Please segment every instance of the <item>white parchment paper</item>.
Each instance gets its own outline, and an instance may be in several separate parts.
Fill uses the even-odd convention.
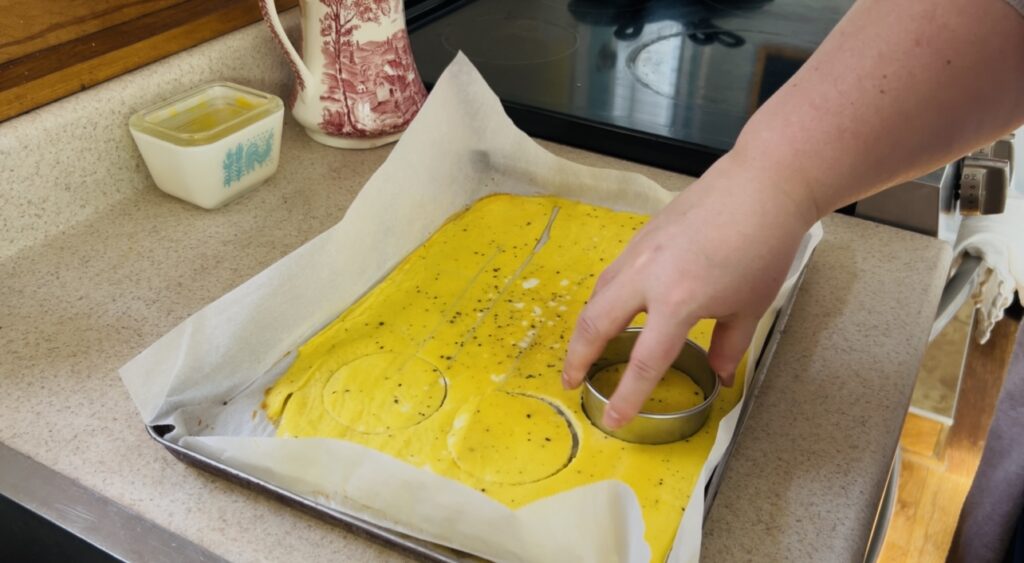
[[[650,556],[639,505],[631,489],[618,480],[594,483],[511,510],[474,489],[364,447],[335,439],[278,439],[259,406],[264,392],[290,365],[296,348],[358,299],[449,218],[478,199],[491,194],[554,195],[621,210],[652,214],[668,202],[673,195],[642,175],[582,166],[552,155],[515,128],[480,75],[464,56],[459,55],[439,80],[424,107],[384,163],[353,202],[342,221],[180,324],[119,371],[146,424],[175,424],[168,440],[290,491],[415,536],[500,561],[648,561]],[[699,555],[705,483],[731,441],[742,402],[720,422],[717,437],[682,520],[670,561],[696,561]],[[761,323],[750,353],[757,355],[773,319],[823,232],[818,225],[808,234],[778,298]]]

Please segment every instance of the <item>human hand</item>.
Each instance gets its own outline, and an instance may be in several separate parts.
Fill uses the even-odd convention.
[[[625,372],[606,409],[603,424],[612,429],[620,428],[634,417],[679,352],[692,326],[701,318],[717,319],[708,356],[712,367],[726,386],[732,385],[736,369],[760,319],[777,294],[803,236],[817,218],[813,202],[799,201],[783,183],[773,182],[728,154],[668,205],[640,230],[624,251],[600,276],[588,303],[581,312],[569,345],[562,378],[565,388],[577,388],[610,339],[622,331],[639,312],[647,312],[646,326],[638,339]]]

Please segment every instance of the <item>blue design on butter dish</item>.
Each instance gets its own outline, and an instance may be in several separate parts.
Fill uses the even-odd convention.
[[[243,143],[239,143],[233,148],[227,150],[223,163],[223,186],[227,188],[266,163],[272,154],[273,144],[273,131],[265,131]]]
[[[262,183],[276,171],[279,163],[284,107],[283,102],[276,96],[229,82],[218,81],[201,85],[135,113],[129,120],[129,128],[155,184],[164,192],[206,209],[215,209],[239,197]]]

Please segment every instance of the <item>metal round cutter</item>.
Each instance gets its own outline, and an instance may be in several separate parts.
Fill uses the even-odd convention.
[[[583,410],[594,425],[610,436],[630,442],[648,444],[663,444],[685,439],[701,429],[709,416],[711,406],[719,391],[720,383],[717,376],[710,366],[706,351],[688,339],[671,366],[690,377],[704,393],[705,400],[695,407],[681,411],[665,413],[650,413],[641,411],[635,418],[618,430],[610,430],[603,425],[602,420],[608,401],[593,385],[592,379],[599,371],[610,366],[627,362],[634,345],[643,329],[629,328],[611,340],[600,357],[589,370],[583,386]]]

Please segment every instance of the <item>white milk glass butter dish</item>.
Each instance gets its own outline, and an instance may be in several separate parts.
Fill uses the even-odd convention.
[[[276,171],[279,159],[283,117],[283,103],[278,97],[228,82],[216,82],[206,84],[138,112],[130,118],[129,127],[136,144],[156,185],[166,193],[207,209],[217,208],[258,186]]]

